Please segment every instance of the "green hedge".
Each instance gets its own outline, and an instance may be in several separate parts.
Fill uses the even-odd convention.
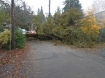
[[[0,34],[0,48],[9,49],[11,49],[11,31],[10,30],[6,30],[1,33]],[[24,34],[22,34],[22,31],[17,28],[16,30],[15,28],[15,44],[16,48],[24,48],[24,47],[26,43],[26,39]]]
[[[105,28],[101,29],[100,30],[99,41],[101,42],[105,42]]]
[[[25,35],[21,33],[23,32],[22,31],[17,29],[15,32],[15,44],[16,48],[24,48],[26,41]]]

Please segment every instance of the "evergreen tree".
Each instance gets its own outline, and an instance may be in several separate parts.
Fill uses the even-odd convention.
[[[22,1],[21,4],[23,5],[19,6],[21,5],[15,5],[15,10],[14,8],[15,16],[14,14],[15,25],[25,29],[29,30],[29,25],[27,24],[31,23],[31,21],[33,17],[33,12],[29,6],[28,7],[26,3]]]
[[[82,7],[80,3],[79,4],[79,0],[65,0],[64,3],[64,9],[63,7],[64,12],[66,12],[70,9],[72,8],[76,8],[80,11],[82,11],[81,7],[82,9]]]
[[[40,10],[38,7],[37,15],[32,19],[34,19],[34,23],[35,22],[43,23],[45,20],[45,16],[43,11],[43,7],[41,6]],[[36,19],[36,20],[35,21],[35,19]]]
[[[42,5],[40,10],[38,7],[37,15],[43,15],[43,9]]]
[[[61,10],[59,6],[57,8],[57,13],[61,13]]]
[[[41,14],[40,13],[40,9],[38,7],[37,15]]]
[[[43,14],[43,7],[41,5],[41,9],[40,14],[44,15]]]
[[[2,0],[0,0],[0,25],[4,24],[2,23],[4,22],[8,22],[6,23],[10,22],[10,5],[4,1]]]

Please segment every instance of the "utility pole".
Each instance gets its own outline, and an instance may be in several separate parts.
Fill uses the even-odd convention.
[[[50,12],[51,4],[51,0],[49,0],[49,18],[51,16]]]
[[[14,0],[11,0],[11,49],[15,49],[15,44],[14,31]]]

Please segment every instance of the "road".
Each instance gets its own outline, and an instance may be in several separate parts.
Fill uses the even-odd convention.
[[[105,58],[94,54],[89,53],[88,55],[87,53],[80,51],[82,50],[77,49],[73,49],[67,46],[61,45],[56,46],[55,47],[54,42],[42,41],[33,41],[35,42],[30,42],[31,48],[29,51],[29,53],[33,56],[29,57],[31,58],[31,62],[32,72],[29,72],[32,74],[29,74],[29,78],[105,78]]]

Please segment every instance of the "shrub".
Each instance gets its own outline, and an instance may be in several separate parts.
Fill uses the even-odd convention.
[[[81,23],[82,27],[81,28],[86,37],[85,39],[88,41],[85,41],[89,47],[91,47],[95,44],[93,43],[97,43],[99,34],[99,26],[97,24],[96,18],[94,16],[92,11],[88,11],[87,14],[89,16],[87,16],[81,20]]]
[[[61,36],[63,33],[63,27],[61,26],[56,26],[55,29],[54,27],[52,31],[54,35],[61,38]]]
[[[89,36],[84,33],[80,27],[73,27],[75,26],[68,27],[64,29],[62,27],[58,26],[54,28],[53,31],[54,35],[60,38],[61,38],[62,41],[67,44],[71,45],[75,45],[75,46],[84,48],[85,47],[93,47],[94,43],[94,41],[93,43]]]
[[[82,27],[81,28],[85,34],[89,37],[91,38],[89,39],[93,39],[91,40],[96,41],[98,39],[99,31],[99,27],[97,25],[95,17],[91,15],[92,16],[85,17],[87,18],[82,19]]]
[[[83,39],[82,39],[84,35],[83,34],[83,33],[80,28],[71,27],[67,27],[69,28],[64,29],[62,34],[61,37],[63,41],[64,42],[68,44],[74,45],[78,43],[78,42],[82,42]]]
[[[80,20],[83,16],[84,15],[80,12],[82,11],[80,11],[76,8],[72,8],[68,11],[66,19],[67,23],[66,22],[67,26],[78,26]]]
[[[22,34],[22,31],[18,29],[15,31],[15,44],[16,48],[23,48],[25,46],[26,40],[25,36],[26,35]]]
[[[54,20],[50,17],[48,17],[46,21],[46,22],[43,23],[43,32],[44,34],[49,36],[50,35],[52,34],[52,30],[54,26],[53,21]]]
[[[48,17],[46,21],[44,21],[40,26],[39,25],[37,29],[37,33],[43,41],[43,36],[44,38],[46,36],[47,37],[51,37],[52,33],[52,30],[54,26],[53,23],[53,18],[52,17]],[[42,38],[41,38],[41,37],[42,37]]]
[[[93,42],[97,42],[98,41],[99,31],[99,27],[97,26],[92,26],[88,27],[83,27],[81,28],[86,36],[89,37],[86,39],[89,39],[93,41]]]
[[[101,42],[105,42],[105,28],[101,28],[103,29],[100,29],[99,41]]]
[[[0,26],[0,32],[3,32],[4,31],[4,27],[2,26]]]
[[[10,49],[11,47],[10,41],[11,39],[11,34],[10,30],[5,30],[4,32],[0,33],[0,46],[1,48]],[[26,40],[25,36],[26,35],[22,34],[22,31],[18,29],[16,29],[15,32],[15,44],[16,48],[23,48],[25,46]]]
[[[0,47],[6,48],[10,46],[9,45],[11,33],[9,30],[5,30],[4,32],[0,33]]]

